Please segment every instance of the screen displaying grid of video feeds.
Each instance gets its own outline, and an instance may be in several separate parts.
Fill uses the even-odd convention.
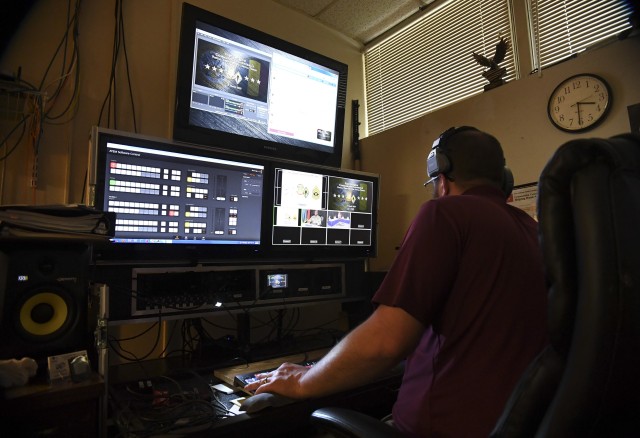
[[[375,251],[376,241],[375,237],[376,221],[378,179],[377,175],[356,172],[330,171],[323,169],[303,169],[280,166],[274,169],[274,184],[272,240],[272,246],[360,248],[363,255],[372,255]]]

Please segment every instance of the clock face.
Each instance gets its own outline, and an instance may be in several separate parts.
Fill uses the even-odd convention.
[[[549,117],[553,124],[560,129],[569,132],[580,132],[590,129],[603,120],[609,111],[611,104],[611,91],[606,81],[600,77],[590,74],[580,74],[568,78],[560,83],[551,94],[547,108]]]

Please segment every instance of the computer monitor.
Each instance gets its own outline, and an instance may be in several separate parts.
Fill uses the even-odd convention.
[[[176,144],[172,142],[93,127],[91,138],[90,185],[94,206],[99,209],[116,213],[115,236],[107,247],[98,250],[98,256],[122,261],[131,260],[186,260],[198,262],[214,259],[252,256],[260,254],[265,163],[255,159],[248,159],[208,148]]]
[[[173,135],[174,140],[217,147],[266,156],[337,167],[341,165],[348,67],[343,63],[210,12],[185,3],[183,4],[178,64]]]
[[[368,257],[375,256],[377,247],[377,215],[379,175],[362,172],[339,170],[290,164],[274,163],[272,184],[273,188],[271,228],[271,244],[273,253],[296,254],[322,258],[339,256]]]

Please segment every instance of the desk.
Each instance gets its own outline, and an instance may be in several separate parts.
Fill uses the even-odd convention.
[[[311,436],[309,418],[312,412],[321,407],[331,406],[346,407],[360,411],[376,417],[382,417],[390,412],[402,377],[402,367],[398,367],[388,375],[378,380],[358,388],[329,396],[296,402],[280,407],[271,407],[251,415],[245,413],[225,418],[217,418],[213,414],[209,423],[188,429],[189,436],[241,437],[253,437]],[[233,374],[228,369],[199,372],[197,377],[193,371],[180,373],[171,377],[174,382],[160,378],[151,378],[154,390],[163,390],[177,387],[176,382],[184,391],[198,388],[196,393],[203,394],[209,389],[209,385],[222,382],[215,375],[221,376],[225,380],[232,379]],[[120,385],[113,388],[111,400],[113,405],[126,407],[118,414],[126,415],[120,417],[122,424],[137,425],[136,414],[133,410],[131,388],[135,388],[136,381],[127,388]],[[265,361],[258,364],[251,364],[236,368],[242,372],[264,369]],[[228,398],[238,398],[246,395],[239,389]],[[285,357],[267,361],[277,366]],[[299,354],[289,358],[295,362]],[[147,408],[153,402],[146,401]],[[185,429],[176,432],[187,432]]]
[[[269,408],[252,415],[244,414],[221,421],[213,427],[217,437],[253,437],[312,436],[313,429],[309,423],[309,419],[312,412],[318,408],[331,406],[348,408],[365,413],[374,417],[381,418],[390,413],[402,378],[402,374],[392,374],[371,383],[355,389],[316,399],[305,400],[277,408]]]
[[[83,437],[99,437],[99,424],[98,417],[100,396],[104,393],[104,384],[102,378],[97,374],[92,374],[87,380],[75,383],[69,382],[57,383],[53,385],[48,384],[43,378],[34,380],[28,385],[3,390],[0,396],[0,416],[2,427],[0,433],[13,429],[15,436]]]

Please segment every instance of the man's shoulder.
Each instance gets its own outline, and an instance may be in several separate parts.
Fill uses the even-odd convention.
[[[463,210],[477,208],[478,206],[489,205],[505,205],[506,201],[494,196],[489,196],[470,194],[461,194],[463,195],[446,196],[432,199],[424,203],[422,207],[424,209],[459,209]]]

